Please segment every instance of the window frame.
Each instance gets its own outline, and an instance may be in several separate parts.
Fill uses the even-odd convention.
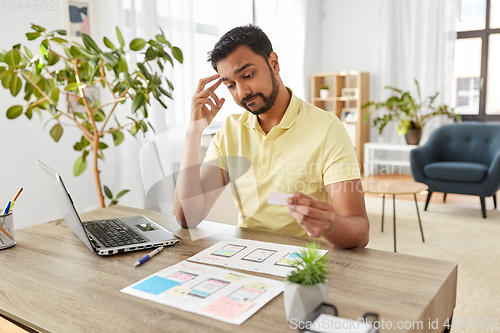
[[[467,121],[488,121],[492,120],[496,121],[500,121],[500,114],[496,114],[490,115],[486,114],[486,96],[488,84],[487,80],[488,78],[488,68],[489,46],[489,36],[495,34],[500,34],[500,28],[491,29],[490,26],[491,4],[491,0],[486,0],[486,11],[485,28],[480,30],[457,31],[457,39],[481,38],[482,43],[481,48],[481,63],[479,84],[480,86],[479,113],[476,115],[462,115],[462,120]]]

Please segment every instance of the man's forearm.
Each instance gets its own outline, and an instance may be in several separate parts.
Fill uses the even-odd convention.
[[[204,192],[201,184],[200,171],[200,157],[202,129],[196,126],[196,122],[190,124],[186,136],[185,145],[181,162],[175,190],[176,193],[175,212],[178,222],[184,227],[195,227],[203,218],[202,214],[204,205]]]
[[[327,241],[338,247],[345,248],[364,247],[368,244],[369,238],[369,221],[364,217],[359,216],[343,217],[334,213],[334,221],[332,226],[323,236]]]

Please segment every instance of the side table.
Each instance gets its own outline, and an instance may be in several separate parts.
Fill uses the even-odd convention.
[[[413,194],[421,233],[422,241],[425,242],[416,196],[419,193],[428,189],[428,185],[421,183],[408,181],[390,180],[381,180],[377,181],[362,181],[363,188],[366,193],[381,194],[383,197],[381,230],[383,233],[384,223],[385,195],[392,195],[393,199],[393,216],[394,248],[394,252],[396,252],[396,215],[395,196],[403,194]]]

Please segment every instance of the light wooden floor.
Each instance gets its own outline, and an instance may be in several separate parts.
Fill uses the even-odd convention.
[[[27,331],[20,327],[14,324],[8,320],[0,316],[0,333],[27,333],[30,331]]]
[[[446,204],[466,207],[473,208],[481,209],[479,196],[462,195],[456,194],[448,194],[446,198]],[[414,181],[412,175],[405,175],[395,174],[393,175],[376,175],[368,177],[362,177],[362,180],[395,180]],[[433,202],[439,203],[443,203],[443,193],[433,193],[429,206],[430,208]],[[486,198],[486,209],[489,210],[494,209],[493,200],[492,198]],[[410,200],[414,200],[413,195],[397,195],[396,198],[399,199]],[[422,193],[417,195],[417,200],[425,202],[427,195],[426,191]],[[497,194],[497,205],[500,198],[500,190]],[[365,193],[366,196],[377,196],[379,195]]]

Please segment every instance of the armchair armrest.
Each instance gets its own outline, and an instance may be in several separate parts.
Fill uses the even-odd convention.
[[[415,181],[420,182],[424,182],[427,178],[424,173],[423,169],[424,169],[425,165],[438,161],[438,154],[437,149],[429,144],[425,145],[412,150],[410,154],[410,160],[411,170]]]
[[[488,172],[486,177],[483,181],[482,183],[487,193],[490,193],[494,194],[500,187],[500,149],[495,155],[489,167]]]

